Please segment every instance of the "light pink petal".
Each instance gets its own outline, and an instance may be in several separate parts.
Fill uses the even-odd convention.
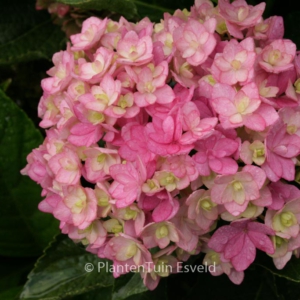
[[[244,245],[244,241],[245,237],[246,236],[244,232],[240,232],[240,233],[230,239],[228,243],[226,245],[224,249],[224,257],[229,260],[240,253]]]
[[[254,245],[247,235],[245,235],[244,244],[242,249],[240,253],[231,259],[231,262],[234,267],[237,271],[243,271],[248,268],[250,264],[254,261],[256,254],[256,250]]]
[[[152,214],[152,217],[155,222],[159,222],[163,221],[168,220],[174,216],[178,211],[179,207],[179,203],[178,201],[173,199],[173,202],[172,202],[168,199],[164,199],[166,200],[161,201],[161,203],[156,206]]]
[[[225,247],[229,240],[235,236],[239,233],[240,233],[240,229],[232,227],[233,226],[225,225],[227,226],[223,226],[218,229],[217,230],[210,239],[208,243],[208,246],[212,249],[217,252],[223,252]]]
[[[248,231],[248,236],[251,240],[255,246],[257,248],[269,254],[274,254],[275,250],[272,242],[270,238],[266,235],[264,233],[252,231]]]

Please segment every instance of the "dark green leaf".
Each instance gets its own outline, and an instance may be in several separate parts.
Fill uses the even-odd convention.
[[[38,261],[34,270],[30,273],[28,282],[27,282],[21,295],[21,299],[63,299],[69,296],[77,295],[99,288],[112,286],[114,281],[112,274],[105,271],[105,268],[98,271],[98,263],[105,262],[95,255],[88,252],[83,248],[64,236],[60,235],[56,239],[46,250],[44,255]],[[85,269],[86,264],[94,267],[94,271],[88,272]]]
[[[167,0],[152,0],[148,1],[144,0],[132,0],[135,2],[133,3],[138,3],[141,5],[152,7],[152,8],[162,12],[172,12],[177,9],[185,9],[190,10],[190,7],[194,5],[195,0],[171,0],[173,1]]]
[[[72,300],[100,300],[98,299],[105,300],[111,300],[113,286],[108,286],[110,287],[105,287],[99,288],[95,290],[76,296],[72,296]]]
[[[300,260],[293,256],[292,258],[282,270],[277,270],[273,263],[271,259],[267,260],[265,260],[263,264],[261,263],[257,264],[261,267],[269,271],[273,274],[277,276],[282,277],[286,279],[291,281],[300,283]]]
[[[136,300],[141,299],[139,300],[148,299],[143,297],[148,293],[153,293],[148,291],[146,287],[143,285],[140,274],[136,273],[136,274],[129,273],[121,276],[114,280],[113,286],[97,289],[93,291],[83,294],[73,298],[77,300],[97,300],[101,295],[101,300],[123,300],[127,299]]]
[[[88,252],[82,247],[61,234],[55,240],[45,251],[45,253],[38,261],[34,269],[29,275],[28,280],[21,295],[21,299],[36,299],[43,300],[49,299],[53,300],[58,299],[64,299],[69,297],[80,300],[94,300],[98,299],[105,300],[143,300],[152,299],[152,295],[164,295],[166,290],[164,284],[158,288],[155,292],[150,292],[144,286],[139,273],[131,273],[121,276],[115,280],[111,272],[112,268],[111,262],[99,258],[95,255]],[[94,267],[93,271],[88,272],[84,269],[87,264]]]
[[[114,288],[114,292],[112,296],[112,300],[122,300],[126,299],[130,296],[138,294],[140,294],[147,291],[147,288],[143,285],[140,274],[136,273],[125,283],[122,282],[119,289]],[[124,276],[123,276],[119,279],[122,280],[122,277],[126,277]]]
[[[114,297],[121,297],[117,299],[136,300],[154,300],[152,299],[162,300],[160,299],[168,300],[166,281],[165,278],[161,280],[157,288],[153,291],[148,291],[142,284],[139,273],[132,276],[132,274],[129,274],[121,276],[114,281],[114,286],[112,287],[101,288],[90,292],[73,297],[72,299],[77,300],[98,300],[101,296],[101,300],[111,300],[116,298]],[[126,292],[130,289],[126,285],[132,285],[131,283],[136,281],[137,286],[140,286],[130,290],[135,292],[140,291],[136,294]],[[124,290],[124,294],[121,293],[121,288],[123,292]],[[131,282],[130,282],[130,278],[133,278]]]
[[[9,79],[7,79],[4,81],[0,83],[0,89],[2,89],[5,93],[6,91],[10,85],[12,81],[10,77]]]
[[[39,145],[42,141],[42,137],[40,133],[34,126],[31,121],[21,109],[14,103],[0,90],[0,187],[1,191],[0,196],[0,255],[11,256],[36,256],[40,254],[45,246],[57,231],[57,223],[52,216],[39,212],[37,208],[38,204],[41,200],[39,187],[27,177],[20,174],[20,170],[26,165],[26,157],[31,150]]]
[[[140,18],[147,17],[153,22],[159,22],[163,17],[164,12],[166,12],[173,13],[173,9],[169,9],[160,5],[152,4],[156,1],[143,1],[133,0],[137,7]]]
[[[18,295],[19,295],[22,289],[22,286],[18,286],[16,287],[10,288],[0,292],[0,299],[11,300],[18,299]]]
[[[159,283],[158,287],[155,290],[151,291],[147,291],[143,293],[139,294],[133,295],[126,299],[127,300],[154,300],[152,299],[162,300],[160,299],[166,300],[171,299],[168,294],[167,286],[167,282],[166,278],[163,278]],[[177,297],[173,297],[172,300],[178,299]]]
[[[0,65],[4,65],[42,58],[50,59],[54,53],[64,47],[65,35],[58,26],[54,25],[47,11],[35,11],[35,1],[33,0],[22,1],[16,0],[5,1],[5,3],[1,7],[0,30]]]
[[[118,13],[129,19],[135,18],[137,14],[137,10],[132,0],[109,0],[111,1],[103,0],[55,0],[58,2],[73,6],[84,10],[99,10],[97,11],[105,10]]]
[[[177,9],[185,9],[190,10],[190,6],[194,5],[194,0],[172,0],[174,1],[166,0],[153,0],[149,1],[143,0],[133,0],[133,1],[136,5],[138,9],[139,16],[142,18],[143,17],[149,17],[151,21],[159,22],[163,17],[164,12],[167,12],[173,14],[173,12]]]

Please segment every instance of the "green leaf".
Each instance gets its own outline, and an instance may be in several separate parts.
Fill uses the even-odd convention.
[[[43,58],[50,59],[54,53],[64,47],[65,35],[58,26],[53,24],[50,16],[47,11],[35,11],[35,1],[33,0],[22,1],[16,0],[10,0],[1,5],[0,32],[0,65],[4,65]]]
[[[85,10],[99,10],[97,11],[105,10],[113,12],[115,12],[122,15],[126,18],[131,19],[137,16],[137,10],[132,0],[109,0],[111,1],[103,0],[56,0],[57,2],[62,3],[79,8]]]
[[[125,284],[122,280],[125,276],[120,277],[118,281],[121,281],[118,285],[119,286],[120,286],[119,290],[117,287],[118,280],[117,279],[115,285],[114,289],[114,292],[112,296],[112,300],[122,300],[126,299],[130,296],[136,295],[148,291],[148,290],[143,284],[141,280],[141,277],[139,273],[135,273]]]
[[[0,299],[11,300],[18,299],[18,295],[19,295],[22,289],[22,286],[18,286],[16,287],[10,288],[0,292]]]
[[[112,274],[106,272],[105,268],[98,271],[98,263],[107,262],[99,258],[94,254],[88,252],[83,248],[76,244],[71,240],[60,234],[51,245],[45,250],[45,254],[37,261],[36,266],[29,275],[29,280],[25,285],[20,299],[63,299],[68,296],[72,296],[80,294],[102,287],[107,287],[112,286],[114,280]],[[86,266],[90,266],[91,273],[85,270]]]
[[[49,246],[45,251],[44,255],[38,260],[35,267],[29,275],[28,280],[21,295],[21,299],[29,299],[49,300],[64,299],[69,297],[80,300],[94,300],[98,299],[105,300],[123,300],[127,299],[136,300],[142,300],[153,299],[152,296],[165,294],[164,284],[154,292],[150,292],[144,286],[139,273],[130,273],[114,279],[112,273],[112,266],[111,262],[97,257],[97,255],[88,252],[82,247],[63,235],[59,235]],[[85,270],[86,266],[89,266],[90,273]]]
[[[101,296],[101,300],[110,300],[114,299],[118,294],[119,299],[134,300],[151,300],[156,299],[160,300],[161,299],[168,300],[166,281],[165,278],[161,280],[157,288],[153,291],[148,290],[144,287],[139,274],[131,275],[133,274],[127,274],[115,279],[114,286],[112,287],[101,288],[87,293],[72,297],[72,299],[77,300],[98,300]],[[140,286],[130,290],[135,292],[145,290],[147,291],[136,293],[138,294],[127,293],[128,289],[127,284],[132,285],[127,278],[132,278],[132,282],[137,281],[136,286]],[[117,290],[122,289],[125,293],[123,294]]]
[[[36,256],[41,254],[42,250],[57,231],[58,223],[52,216],[39,212],[37,208],[38,204],[41,200],[40,192],[40,188],[26,176],[21,176],[20,171],[26,164],[26,157],[31,150],[39,145],[43,140],[40,132],[36,129],[31,121],[21,109],[0,90],[0,187],[1,191],[0,196],[0,255],[11,256]]]
[[[158,22],[162,19],[163,19],[163,14],[166,12],[173,14],[176,9],[185,9],[190,10],[190,6],[194,5],[194,0],[155,0],[148,1],[144,0],[133,0],[133,1],[136,5],[138,9],[139,16],[142,18],[143,17],[149,17],[151,21]]]
[[[97,289],[87,293],[81,294],[77,296],[72,296],[72,300],[100,300],[98,299],[105,300],[111,300],[113,286],[108,286],[110,287],[105,287]]]
[[[163,17],[164,12],[168,12],[172,14],[174,10],[163,6],[154,4],[155,1],[143,1],[133,0],[135,4],[137,7],[140,18],[149,17],[149,19],[153,22],[159,22]]]
[[[267,270],[273,274],[277,276],[281,277],[294,282],[300,283],[300,259],[297,258],[293,256],[292,258],[282,270],[278,270],[274,265],[271,259],[266,260],[265,259],[263,265],[262,263],[258,263],[259,266]]]
[[[0,83],[0,89],[2,89],[5,93],[6,91],[10,85],[12,81],[12,80],[13,79],[9,78],[4,81]]]

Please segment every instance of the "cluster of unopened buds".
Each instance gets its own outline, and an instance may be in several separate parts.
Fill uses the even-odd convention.
[[[88,251],[113,261],[113,266],[146,266],[140,273],[148,289],[155,289],[161,276],[168,276],[170,272],[162,266],[173,265],[201,252],[205,253],[203,263],[216,266],[212,275],[227,274],[233,283],[239,284],[243,280],[244,272],[254,260],[258,249],[270,255],[278,269],[282,269],[294,254],[299,257],[300,190],[293,184],[300,151],[300,60],[293,42],[284,38],[283,18],[276,16],[263,20],[264,3],[252,7],[243,0],[219,0],[218,7],[208,0],[196,0],[190,11],[178,10],[172,15],[166,13],[160,23],[154,25],[147,17],[134,25],[121,17],[119,22],[92,17],[84,21],[81,33],[73,35],[66,51],[61,51],[53,56],[54,67],[48,71],[50,77],[42,80],[43,95],[38,108],[42,128],[47,128],[45,142],[28,156],[28,165],[21,171],[42,186],[42,195],[46,198],[38,205],[41,211],[51,213],[60,221],[60,229],[72,239],[87,246]],[[122,268],[114,268],[115,278],[122,274]]]

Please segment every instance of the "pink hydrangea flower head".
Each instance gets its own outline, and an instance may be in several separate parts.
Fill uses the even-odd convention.
[[[38,148],[33,150],[27,157],[27,163],[26,167],[21,170],[21,174],[24,175],[28,175],[32,180],[36,182],[42,186],[42,188],[47,188],[52,186],[52,182],[54,175],[51,170],[50,171],[47,167],[47,162],[44,156],[47,152],[45,148],[46,147],[42,145]]]
[[[242,84],[251,81],[254,75],[254,64],[256,57],[254,50],[254,42],[252,38],[248,38],[239,43],[234,39],[230,40],[226,45],[222,53],[217,53],[214,59],[211,69],[212,74],[218,82],[223,83],[230,85],[236,84],[238,81]]]
[[[216,231],[208,242],[208,246],[215,251],[222,254],[221,256],[221,260],[229,261],[237,271],[243,271],[248,268],[250,264],[254,261],[256,253],[256,248],[272,255],[275,251],[273,244],[268,235],[274,235],[273,230],[261,223],[251,221],[246,219],[233,222],[229,225],[222,226]]]
[[[168,246],[170,242],[170,241],[177,242],[179,241],[179,236],[177,231],[176,228],[173,223],[166,221],[165,222],[155,223],[150,223],[146,226],[144,228],[141,234],[141,238],[143,239],[143,242],[147,248],[152,248],[156,246],[158,246],[162,249]]]
[[[120,96],[117,102],[110,106],[105,110],[105,114],[111,117],[112,118],[120,118],[122,117],[130,119],[136,116],[140,112],[140,108],[134,104],[134,98],[133,94],[130,92],[128,93]]]
[[[261,199],[257,199],[259,200],[255,200],[248,203],[246,210],[239,214],[235,216],[231,214],[223,207],[220,207],[219,205],[219,211],[221,219],[229,222],[237,220],[242,218],[253,219],[257,218],[260,214],[261,215],[264,210],[264,208],[265,207],[254,204],[261,201]],[[269,202],[271,202],[271,197],[269,193],[268,198],[269,196]],[[223,211],[224,209],[224,213]]]
[[[80,73],[79,77],[83,80],[87,81],[92,84],[94,84],[100,81],[100,79],[104,76],[106,72],[112,73],[113,72],[115,68],[113,68],[111,64],[113,59],[114,53],[114,52],[103,47],[100,47],[96,52],[94,56],[94,61],[92,62],[86,62],[81,64],[80,67]]]
[[[39,126],[43,128],[47,128],[56,124],[60,119],[61,118],[59,108],[60,97],[55,97],[52,95],[50,95],[46,97],[42,96],[39,102],[38,109],[38,114],[39,118],[43,119],[39,124]]]
[[[295,134],[289,134],[287,131],[287,125],[280,120],[273,126],[269,131],[265,141],[267,151],[265,163],[262,166],[270,180],[275,182],[282,178],[289,180],[294,180],[295,176],[295,163],[293,159],[300,153],[300,142],[299,137]]]
[[[183,58],[185,58],[190,65],[196,66],[201,64],[205,61],[215,48],[216,44],[216,40],[213,34],[215,30],[216,26],[216,20],[213,18],[206,20],[203,24],[195,20],[189,19],[187,23],[179,27],[175,30],[173,34],[174,42],[176,47],[180,52]]]
[[[257,24],[261,19],[266,3],[261,3],[255,6],[248,5],[245,0],[237,0],[232,2],[231,4],[229,0],[220,0],[218,3],[220,15],[224,18],[226,22],[227,28],[230,34],[237,38],[242,39],[243,35],[241,31],[246,28],[249,28]]]
[[[186,203],[189,207],[188,212],[188,217],[193,220],[195,220],[197,224],[201,229],[206,230],[209,228],[218,217],[218,209],[216,203],[212,202],[210,196],[210,192],[201,189],[194,192],[187,198]]]
[[[250,129],[257,131],[262,131],[269,125],[273,124],[278,119],[278,115],[275,110],[275,109],[268,105],[261,104],[259,93],[256,85],[253,82],[246,85],[237,92],[231,86],[222,84],[215,84],[212,96],[212,105],[215,111],[219,114],[219,118],[224,128],[235,128],[243,125]]]
[[[172,172],[164,171],[159,171],[155,172],[153,179],[162,187],[166,189],[167,191],[171,192],[175,190],[180,184],[180,179],[175,176]],[[189,184],[187,183],[186,185],[184,182],[185,187]]]
[[[170,115],[163,119],[154,117],[151,123],[146,124],[146,134],[148,138],[148,149],[154,153],[163,156],[178,154],[184,154],[189,152],[193,147],[191,144],[185,145],[179,141],[182,135],[182,125],[179,118],[180,118],[179,113],[175,116]]]
[[[212,135],[205,139],[195,142],[195,149],[198,151],[193,157],[200,175],[205,176],[210,176],[211,171],[215,172],[219,174],[234,174],[237,172],[238,166],[235,160],[231,156],[235,153],[239,146],[239,143],[236,141],[225,137],[221,132],[216,130]]]
[[[186,251],[188,255],[199,253],[201,249],[201,243],[198,237],[208,232],[214,226],[211,226],[209,230],[204,230],[200,229],[194,220],[189,219],[188,214],[188,205],[181,205],[177,213],[171,220],[171,221],[176,227],[179,235],[179,239],[176,244],[181,250]],[[177,255],[179,257],[183,254],[180,250],[181,254]],[[182,258],[179,259],[182,260]]]
[[[262,16],[265,4],[250,6],[243,0],[220,0],[217,6],[209,0],[196,0],[191,10],[176,10],[173,15],[166,12],[159,24],[152,23],[148,17],[134,24],[123,17],[116,21],[91,17],[83,22],[81,33],[71,35],[72,46],[53,55],[53,66],[48,72],[49,77],[42,80],[43,95],[38,106],[38,115],[42,119],[40,126],[47,129],[44,143],[27,156],[27,165],[21,172],[41,185],[43,199],[39,204],[39,210],[51,214],[60,221],[59,229],[77,243],[82,243],[88,251],[113,262],[115,278],[130,271],[132,267],[139,272],[145,285],[151,290],[157,287],[161,277],[168,277],[172,271],[167,268],[167,264],[178,268],[178,263],[202,252],[206,253],[204,261],[212,275],[217,276],[225,273],[233,283],[240,284],[244,277],[244,270],[255,260],[256,247],[271,256],[277,268],[282,269],[293,255],[300,257],[300,189],[294,183],[299,183],[300,145],[300,58],[292,41],[283,39],[283,19],[277,16],[264,20]],[[60,13],[58,4],[52,4],[50,10],[57,15],[66,17],[67,5]]]
[[[80,96],[89,92],[90,90],[90,85],[83,81],[78,79],[76,80],[72,80],[69,85],[67,91],[69,98],[74,100],[74,102],[77,101]]]
[[[87,50],[95,46],[95,45],[101,38],[106,29],[107,24],[107,20],[106,18],[102,20],[96,17],[90,17],[83,22],[82,27],[81,33],[73,35],[70,38],[74,47],[70,48],[74,51],[85,50]]]
[[[195,69],[192,65],[187,62],[187,60],[181,57],[180,53],[176,52],[175,52],[173,60],[174,70],[170,70],[175,80],[183,86],[188,87],[196,86],[197,85],[200,78]]]
[[[298,236],[299,232],[300,212],[300,206],[299,208],[300,199],[295,199],[288,202],[278,211],[272,210],[268,210],[266,214],[265,221],[266,225],[273,229],[276,233],[277,236],[288,239],[292,237],[294,238]]]
[[[137,33],[133,31],[128,31],[125,35],[117,44],[117,53],[119,56],[117,60],[120,63],[128,65],[133,65],[138,66],[150,62],[153,56],[152,52],[153,46],[152,40],[150,36],[145,36],[140,38]]]
[[[79,240],[81,241],[83,245],[89,245],[92,249],[96,249],[101,247],[105,242],[107,238],[107,233],[101,222],[102,221],[96,220],[90,224],[87,228],[83,229],[77,229],[75,226],[68,234],[69,237],[74,240]]]
[[[143,211],[136,206],[138,205],[133,204],[125,208],[114,209],[113,214],[113,216],[117,217],[117,218],[125,221],[133,221],[136,235],[140,234],[144,226],[145,220],[145,215]]]
[[[97,201],[98,208],[97,215],[102,218],[106,218],[111,212],[112,208],[112,202],[113,202],[110,195],[108,191],[109,187],[109,183],[107,182],[99,183],[99,181],[96,185],[94,190]]]
[[[53,156],[48,162],[50,170],[55,174],[55,180],[61,184],[68,185],[76,185],[79,181],[81,174],[82,165],[77,154],[72,150],[68,148],[65,148],[64,151]]]
[[[242,144],[240,154],[241,159],[247,164],[251,165],[253,162],[257,165],[261,165],[265,162],[266,156],[266,152],[264,143],[258,140],[255,140],[254,142],[250,144],[250,142],[246,141]]]
[[[102,127],[100,126],[95,125],[87,123],[76,123],[70,130],[70,134],[68,138],[69,142],[76,146],[86,146],[88,147],[95,143],[102,137],[103,133]],[[92,118],[90,119],[94,120],[99,121],[99,116],[98,114],[94,114],[89,116]],[[100,117],[101,119],[101,114]]]
[[[300,247],[300,235],[299,235],[295,238],[285,239],[281,237],[277,236],[272,236],[273,244],[275,249],[275,253],[271,255],[270,255],[273,259],[274,264],[276,268],[280,270],[284,268],[286,264],[291,258],[294,251],[295,250]]]
[[[166,61],[162,61],[159,65],[155,66],[152,63],[142,68],[136,68],[133,70],[129,68],[126,69],[128,73],[133,79],[136,83],[137,92],[134,93],[134,100],[136,104],[140,107],[144,107],[156,103],[165,104],[169,103],[173,101],[175,97],[173,90],[166,83],[168,72],[168,65]]]
[[[54,216],[61,221],[71,224],[78,227],[80,229],[84,229],[91,225],[92,222],[96,219],[97,209],[97,202],[94,191],[89,188],[84,188],[78,185],[68,187],[64,192],[64,198],[58,203],[53,212]]]
[[[161,188],[156,191],[155,195],[150,195],[146,193],[146,196],[142,196],[139,202],[139,207],[141,207],[144,211],[148,212],[152,211],[152,218],[154,222],[160,222],[164,221],[169,220],[174,217],[177,213],[179,208],[179,202],[171,196],[171,194],[165,191],[159,192],[163,189]],[[149,185],[152,183],[147,180],[147,184]],[[144,184],[143,186],[143,192],[144,190]],[[153,178],[151,181],[154,182]]]
[[[279,115],[283,121],[287,126],[286,129],[287,133],[291,135],[295,134],[299,136],[300,136],[300,108],[284,108],[279,110]]]
[[[214,180],[214,184],[211,190],[211,198],[213,202],[219,204],[223,204],[228,212],[235,216],[246,210],[249,201],[257,200],[260,196],[259,190],[263,185],[265,181],[266,177],[265,172],[261,169],[257,167],[253,166],[249,166],[244,168],[244,170],[233,175],[223,175],[219,176]]]
[[[40,211],[47,213],[52,213],[53,215],[53,212],[58,203],[62,200],[62,197],[55,193],[48,192],[47,197],[39,203],[38,207]]]
[[[293,68],[293,61],[295,57],[296,53],[296,45],[292,41],[284,39],[279,40],[274,41],[263,49],[260,55],[261,59],[259,62],[260,67],[266,71],[272,73],[278,73],[289,70],[289,69]]]
[[[182,180],[187,180],[190,182],[196,180],[198,177],[198,172],[194,162],[190,156],[186,155],[179,155],[177,156],[169,157],[165,160],[161,166],[161,169],[164,170],[172,172],[176,177]]]
[[[175,273],[177,272],[178,264],[178,259],[171,255],[167,255],[174,249],[174,246],[171,246],[161,250],[154,255],[153,254],[153,259],[154,267],[152,271],[144,273],[142,269],[141,276],[145,285],[150,290],[154,290],[157,286],[159,282],[161,277],[168,277],[171,273]]]
[[[147,143],[148,141],[145,130],[145,127],[136,123],[129,123],[123,127],[121,132],[123,140],[124,141],[120,147],[119,152],[120,156],[127,160],[131,161],[135,161],[138,156],[146,163],[154,159],[155,158],[155,154],[148,150]]]
[[[281,210],[284,205],[284,204],[290,200],[295,199],[300,197],[300,191],[297,187],[290,184],[283,183],[282,181],[276,181],[278,182],[271,183],[269,186],[270,190],[272,194],[272,204],[268,206],[269,209],[274,210]]]
[[[94,97],[89,99],[81,97],[80,101],[85,104],[85,107],[90,110],[92,110],[98,112],[103,112],[106,107],[111,105],[115,103],[118,99],[120,95],[121,91],[121,84],[119,80],[114,80],[112,76],[108,74],[107,73],[101,81],[100,86],[93,86],[91,90],[91,94],[92,93]]]
[[[125,207],[131,204],[136,200],[138,200],[141,193],[142,184],[146,181],[146,170],[144,165],[140,159],[136,161],[136,165],[130,162],[126,162],[125,164],[116,164],[111,166],[109,170],[111,176],[114,180],[109,189],[111,195],[116,201],[116,206],[120,208]]]
[[[73,68],[74,63],[74,59],[72,53],[68,50],[66,51],[61,51],[54,54],[52,59],[54,66],[46,73],[51,76],[42,80],[41,84],[43,91],[47,94],[54,94],[62,90],[68,85],[72,78],[71,75]]]
[[[120,235],[112,238],[106,245],[104,249],[104,253],[105,257],[113,260],[115,268],[114,269],[114,277],[118,277],[123,273],[118,273],[122,271],[130,271],[130,268],[119,268],[116,266],[126,264],[136,266],[144,266],[145,270],[151,271],[151,266],[153,263],[150,252],[146,248],[146,247],[137,240],[121,233]]]
[[[218,119],[214,117],[212,118],[208,118],[200,119],[200,113],[195,103],[191,102],[186,102],[181,109],[183,121],[183,131],[185,131],[182,136],[180,140],[182,144],[190,144],[200,139],[202,139],[212,134],[217,123]]]
[[[254,38],[260,40],[265,40],[270,41],[278,39],[282,39],[284,35],[284,29],[283,18],[280,16],[272,16],[267,19],[263,20],[257,24],[252,28],[250,28],[247,34],[247,36],[249,36],[253,35]]]
[[[154,45],[160,46],[163,53],[164,58],[168,60],[171,58],[173,53],[175,49],[173,42],[173,37],[171,33],[164,30],[162,30],[154,34],[153,40],[155,41]]]
[[[119,236],[119,234],[124,232],[124,222],[120,219],[115,218],[111,218],[103,222],[103,225],[106,231],[110,234],[114,234],[115,236]]]
[[[84,169],[86,173],[86,177],[90,182],[94,182],[101,181],[106,178],[110,177],[109,167],[115,164],[120,164],[121,161],[119,156],[117,150],[103,148],[95,147],[94,148],[90,148],[84,151],[86,158],[85,162]]]
[[[225,273],[232,282],[236,284],[240,284],[243,281],[244,277],[244,272],[242,271],[236,271],[230,262],[225,261],[224,263],[221,259],[220,254],[212,250],[205,250],[203,251],[207,252],[203,260],[203,264],[209,266],[213,266],[215,267],[211,270],[208,266],[209,273],[213,276],[218,276],[224,273]]]

